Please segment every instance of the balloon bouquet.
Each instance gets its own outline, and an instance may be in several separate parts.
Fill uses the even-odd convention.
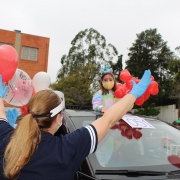
[[[49,75],[45,72],[39,72],[34,76],[32,81],[26,72],[22,70],[17,68],[18,62],[18,55],[16,51],[12,46],[6,45],[1,45],[0,48],[0,64],[1,62],[0,69],[0,73],[2,76],[2,81],[4,86],[8,85],[9,89],[7,90],[3,100],[7,103],[14,106],[20,107],[23,116],[27,114],[27,104],[32,96],[37,92],[44,89],[48,89],[48,88],[50,84],[50,79]]]
[[[114,95],[116,98],[120,98],[124,97],[127,93],[131,91],[132,87],[133,87],[132,80],[137,84],[140,80],[138,78],[132,77],[128,70],[122,70],[119,76],[119,79],[124,82],[124,84],[118,83],[117,84],[117,89],[114,94]],[[149,95],[154,95],[158,94],[159,90],[158,85],[159,84],[155,81],[153,76],[151,76],[152,80],[151,84],[149,86],[145,92],[142,96],[136,99],[135,104],[139,106],[143,106],[141,105],[151,96]]]
[[[115,90],[114,96],[117,98],[121,98],[125,96],[126,94],[130,92],[133,87],[132,80],[137,84],[140,80],[138,78],[132,77],[128,70],[122,70],[119,76],[119,79],[123,82],[124,82],[123,84],[119,83],[117,83],[116,92]],[[121,119],[118,124],[116,124],[110,129],[118,129],[121,133],[121,135],[129,139],[136,138],[134,139],[138,139],[142,137],[142,133],[140,132],[141,128],[133,128],[122,119]],[[151,96],[149,95],[154,95],[158,94],[159,90],[158,87],[158,83],[155,81],[153,76],[151,76],[152,80],[152,81],[147,89],[144,94],[140,97],[136,99],[135,104],[139,106],[143,106],[141,105]]]
[[[142,137],[142,133],[140,132],[141,128],[133,128],[122,119],[110,129],[114,130],[117,129],[121,132],[121,135],[129,139],[135,138],[136,139],[140,139]]]

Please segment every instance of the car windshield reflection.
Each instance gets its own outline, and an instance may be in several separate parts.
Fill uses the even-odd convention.
[[[169,125],[160,121],[148,120],[151,125],[155,127],[155,129],[141,129],[137,130],[142,135],[138,137],[136,136],[129,137],[123,134],[121,129],[116,127],[118,127],[117,123],[108,133],[105,137],[98,145],[97,149],[95,153],[97,160],[101,167],[111,168],[122,167],[148,166],[163,165],[173,164],[168,157],[173,156],[179,158],[180,154],[180,131]],[[91,121],[84,121],[83,126],[91,123]]]

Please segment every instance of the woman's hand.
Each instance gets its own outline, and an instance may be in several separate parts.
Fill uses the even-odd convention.
[[[2,83],[2,76],[0,74],[0,97],[3,98],[5,94],[9,87],[7,86],[6,85],[4,89],[3,90]]]
[[[143,95],[148,87],[152,81],[151,75],[151,71],[149,70],[145,70],[144,74],[143,75],[143,76],[139,82],[139,83],[136,84],[134,81],[135,80],[132,80],[133,86],[132,90],[128,93],[131,94],[132,94],[137,98],[138,98]]]
[[[102,113],[104,113],[106,110],[103,106],[100,111]]]

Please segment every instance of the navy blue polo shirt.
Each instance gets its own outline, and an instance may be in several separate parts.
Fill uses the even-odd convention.
[[[22,169],[17,179],[20,180],[73,180],[76,172],[79,168],[85,157],[94,152],[95,152],[97,145],[97,134],[96,130],[93,125],[88,125],[77,130],[71,133],[64,136],[57,137],[47,132],[42,131],[42,138],[39,144],[37,149],[32,156],[30,160]],[[8,138],[13,131],[13,128],[6,122],[0,119],[0,179],[5,179],[3,176],[3,155],[7,144]]]

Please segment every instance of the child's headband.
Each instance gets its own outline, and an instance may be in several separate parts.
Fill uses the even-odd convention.
[[[105,68],[101,69],[101,76],[102,76],[107,73],[112,73],[112,68],[108,68],[108,64],[106,63],[104,63],[104,67]]]

